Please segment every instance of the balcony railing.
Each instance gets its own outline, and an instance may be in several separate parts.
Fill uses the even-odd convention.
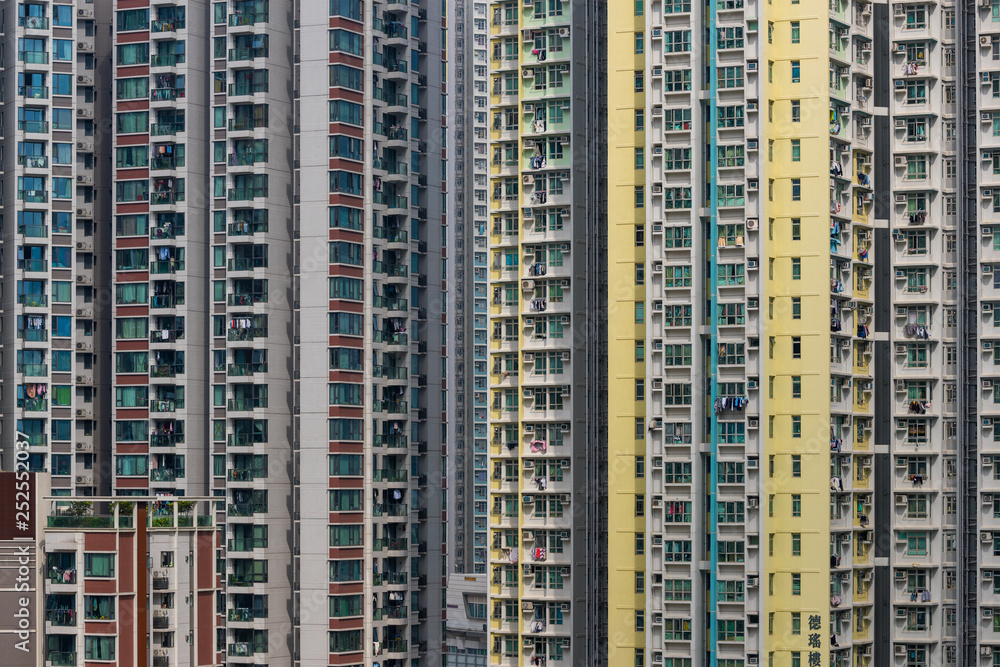
[[[401,448],[406,448],[408,445],[408,439],[406,435],[400,434],[393,434],[389,435],[381,434],[375,434],[373,445],[376,447]]]
[[[228,295],[228,305],[233,306],[245,306],[257,303],[268,303],[268,295],[265,293],[243,294],[237,293]]]
[[[185,55],[171,54],[152,54],[150,57],[150,67],[172,67],[185,62]]]
[[[70,609],[50,609],[46,611],[46,621],[55,626],[66,627],[76,625],[76,614],[74,610]]]
[[[373,540],[373,551],[394,550],[406,550],[408,547],[408,542],[407,538],[377,538]]]
[[[238,364],[228,364],[227,371],[227,375],[233,377],[247,377],[255,375],[257,373],[267,373],[267,363],[240,363]]]
[[[167,434],[150,434],[150,446],[155,447],[171,447],[184,444],[185,440],[184,435],[165,433]]]
[[[31,203],[44,203],[48,201],[48,193],[44,190],[18,190],[18,198],[19,200]]]
[[[49,125],[47,121],[31,120],[18,120],[18,129],[25,132],[36,133],[49,133]]]
[[[45,342],[49,340],[48,331],[43,329],[19,329],[17,335],[18,338],[27,342]]]
[[[228,224],[228,234],[231,236],[247,236],[259,233],[266,233],[268,230],[268,222],[258,222],[254,223],[242,221]]]
[[[238,82],[229,84],[228,91],[229,96],[241,96],[252,95],[258,93],[265,93],[269,91],[269,87],[267,82],[260,82],[256,83],[250,82]]]
[[[267,123],[263,118],[247,117],[240,117],[229,119],[228,124],[228,129],[231,131],[247,131],[267,127]]]
[[[231,27],[255,25],[257,23],[268,21],[268,12],[239,12],[230,14],[228,23]]]
[[[22,375],[35,377],[46,376],[48,375],[48,368],[47,364],[17,364],[17,372]]]
[[[250,201],[257,198],[267,197],[268,193],[266,188],[256,188],[251,187],[247,188],[230,188],[228,192],[228,201]]]
[[[227,339],[230,341],[251,341],[258,337],[267,337],[268,333],[266,328],[233,328],[228,330]]]
[[[267,478],[267,470],[263,468],[237,468],[228,471],[227,478],[229,481],[248,482],[260,479]]]
[[[258,439],[258,437],[244,434],[229,434],[227,438],[227,446],[252,446],[256,444],[267,444],[266,439]]]
[[[36,29],[45,30],[49,29],[50,25],[48,17],[36,16],[24,16],[19,18],[18,25],[22,26],[28,29]]]
[[[34,86],[22,85],[18,87],[18,95],[32,99],[49,99],[49,88],[44,86]]]
[[[47,156],[18,155],[18,165],[28,168],[47,168],[49,163]]]
[[[237,61],[250,60],[260,58],[265,58],[269,56],[269,48],[265,46],[260,47],[247,47],[233,48],[229,49],[228,56],[228,61]]]
[[[173,32],[185,29],[186,25],[186,19],[172,19],[170,20],[158,19],[150,21],[150,30],[152,33]]]
[[[186,88],[158,88],[151,90],[150,97],[150,101],[171,101],[186,97]]]
[[[229,271],[248,271],[257,268],[266,268],[268,265],[266,258],[238,257],[236,258],[229,258],[227,266]]]
[[[46,295],[34,294],[19,294],[17,300],[20,305],[27,307],[46,307],[48,304],[48,300]]]
[[[18,53],[18,60],[28,64],[49,64],[49,54],[44,51],[22,51]]]
[[[154,123],[150,125],[150,135],[155,136],[171,136],[184,131],[184,125],[179,123]]]
[[[177,401],[172,399],[156,399],[149,401],[149,408],[150,412],[175,412],[177,408]]]
[[[264,408],[268,407],[268,398],[229,398],[227,404],[228,411],[251,411],[255,409]]]
[[[75,666],[77,663],[75,652],[65,652],[49,651],[46,655],[46,662],[50,664],[54,667],[60,667]]]
[[[249,517],[259,513],[267,513],[267,505],[263,503],[233,503],[228,505],[227,514],[231,517]]]
[[[227,541],[227,548],[229,551],[240,552],[253,551],[251,550],[266,548],[268,543],[267,538],[232,538]]]
[[[41,259],[24,259],[19,262],[20,266],[19,266],[22,270],[30,272],[48,272],[48,261]]]

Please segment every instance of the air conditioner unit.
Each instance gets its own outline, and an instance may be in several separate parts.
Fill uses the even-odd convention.
[[[980,36],[979,42],[981,47],[989,47],[991,42],[990,37],[983,35],[984,36]]]
[[[898,506],[903,506],[907,505],[908,501],[907,496],[903,495],[897,494],[895,498],[895,504]]]
[[[901,79],[896,79],[894,82],[894,86],[897,90],[901,91],[905,89],[905,81]]]
[[[894,43],[893,48],[894,52],[898,54],[902,54],[906,52],[906,47],[904,43]],[[897,9],[901,9],[898,6]],[[901,12],[897,12],[898,15]]]
[[[906,204],[906,194],[896,194],[894,197],[894,202],[898,205],[902,205]]]
[[[656,78],[662,77],[663,73],[662,67],[658,66],[656,66],[652,68],[651,73],[653,77],[658,77]]]
[[[758,576],[752,575],[747,577],[747,583],[746,581],[747,588],[757,588],[758,584]]]
[[[522,291],[529,291],[534,290],[535,286],[534,280],[522,280]]]
[[[749,139],[747,142],[747,149],[755,152],[758,148],[759,144],[758,140],[754,139]]]
[[[753,231],[758,229],[759,223],[758,218],[748,218],[746,221],[746,230]]]
[[[533,470],[535,466],[533,461],[529,460],[525,460],[523,463],[523,468],[526,470]]]
[[[93,85],[94,81],[93,77],[85,75],[77,75],[77,83],[81,85]]]
[[[759,459],[756,457],[748,457],[747,462],[747,466],[746,464],[747,469],[757,469],[759,464]]]
[[[993,385],[993,384],[992,380],[988,379],[984,379],[981,384],[983,389],[992,389]]]
[[[758,69],[758,60],[748,60],[746,64],[746,70],[749,72],[756,72]]]
[[[992,580],[993,578],[993,571],[991,570],[985,570],[982,574],[984,580]]]
[[[524,112],[527,114],[533,114],[534,112],[534,105],[530,103],[526,103],[525,105],[524,103]]]
[[[993,533],[991,532],[985,531],[981,533],[981,543],[989,543],[993,541]]]
[[[990,227],[983,227],[981,233],[984,236],[991,236],[993,231],[994,230]]]
[[[900,656],[905,656],[907,652],[906,646],[902,644],[894,644],[894,651],[895,655]],[[899,9],[902,7],[896,4],[896,8]]]
[[[750,269],[754,269],[758,268],[758,260],[755,258],[749,258],[747,261],[747,268]]]
[[[992,190],[988,188],[984,188],[982,192],[983,199],[984,198],[990,198],[994,195]]]
[[[94,118],[94,110],[87,108],[77,108],[76,113],[77,117],[86,118]]]
[[[981,120],[987,122],[991,122],[992,120],[992,116],[993,116],[991,112],[982,112],[981,115]]]
[[[753,112],[758,110],[758,102],[755,100],[749,100],[747,103],[747,111]]]
[[[993,648],[990,646],[981,646],[980,652],[982,657],[992,657],[993,652]]]
[[[747,183],[747,191],[758,191],[758,179],[749,179]]]
[[[749,417],[748,420],[748,428],[755,429],[759,427],[759,418],[755,417]]]
[[[993,457],[991,456],[983,456],[982,462],[985,467],[992,467],[993,465]]]
[[[522,503],[527,505],[528,504],[533,504],[534,501],[532,496],[530,495],[524,495],[522,499]]]
[[[988,504],[992,505],[993,503],[993,494],[988,493],[982,495],[982,500],[983,504]]]
[[[907,158],[905,156],[897,155],[894,159],[895,166],[899,168],[906,167],[907,162]]]
[[[990,608],[985,608],[982,610],[982,614],[983,618],[992,618],[993,614],[993,610]]]
[[[530,68],[525,68],[522,72],[522,78],[533,78],[534,76],[534,70]]]

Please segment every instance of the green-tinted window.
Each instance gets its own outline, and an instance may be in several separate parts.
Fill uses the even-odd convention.
[[[226,402],[225,397],[226,390],[225,385],[213,385],[213,406],[218,407],[225,406]]]
[[[213,281],[214,301],[221,302],[226,300],[225,293],[225,281],[223,280],[221,281]]]
[[[226,107],[214,107],[214,128],[224,128],[226,125]]]
[[[216,267],[222,267],[226,266],[226,248],[223,246],[217,246],[213,248],[213,253],[214,257],[213,264]]]
[[[225,212],[223,211],[214,211],[213,214],[213,232],[226,232]]]

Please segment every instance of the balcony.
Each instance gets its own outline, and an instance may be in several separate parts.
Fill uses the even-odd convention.
[[[408,439],[406,435],[400,434],[384,435],[386,434],[375,434],[374,439],[373,446],[377,447],[398,448],[406,448],[408,445]]]
[[[262,82],[256,83],[250,82],[237,82],[228,85],[228,94],[230,97],[237,96],[247,96],[259,93],[265,93],[269,92],[268,82]]]
[[[250,377],[258,373],[267,373],[267,363],[233,363],[228,365],[227,370],[227,375],[233,377]]]
[[[234,657],[249,657],[254,655],[257,653],[262,653],[266,652],[266,647],[262,644],[255,644],[248,642],[238,642],[228,644],[228,655]]]
[[[184,124],[178,123],[154,123],[150,125],[150,136],[171,136],[184,131]]]
[[[408,549],[408,542],[406,538],[378,538],[373,541],[373,551],[404,551]]]
[[[168,577],[154,577],[152,580],[152,587],[154,591],[168,590],[170,586]]]
[[[186,97],[186,88],[157,88],[150,91],[150,100],[154,102],[168,101],[172,101]]]
[[[27,376],[36,377],[48,376],[48,368],[47,364],[17,364],[17,373]]]
[[[166,54],[154,54],[150,55],[150,67],[174,67],[185,62],[185,57],[186,56],[168,53]]]
[[[229,15],[227,24],[231,27],[248,26],[252,26],[259,23],[268,21],[268,12],[237,12]]]
[[[373,516],[378,517],[386,516],[397,517],[404,517],[408,515],[407,508],[409,507],[404,503],[393,503],[389,504],[375,504],[373,507]]]
[[[29,342],[47,342],[49,338],[47,330],[41,329],[19,329],[17,333],[17,338]]]
[[[228,201],[251,201],[257,198],[264,198],[268,196],[267,189],[262,187],[258,188],[248,187],[250,188],[230,188],[228,191]]]
[[[241,293],[229,294],[227,300],[229,306],[247,306],[258,303],[268,303],[268,295],[265,293],[255,293],[251,294]]]
[[[48,261],[41,259],[25,259],[23,260],[19,260],[19,269],[29,272],[48,272]]]
[[[402,606],[394,606],[392,607],[380,608],[373,610],[373,620],[377,621],[391,619],[407,619],[407,608]]]
[[[49,99],[49,88],[44,86],[32,86],[22,85],[18,87],[18,95],[30,99]]]
[[[229,166],[252,166],[259,163],[267,163],[267,156],[253,152],[245,152],[243,153],[232,153],[229,155],[228,162]]]
[[[267,479],[267,470],[262,468],[236,468],[228,471],[227,477],[228,481],[243,482],[251,482],[257,479]]]
[[[186,28],[186,19],[172,19],[168,20],[162,19],[157,19],[150,22],[150,32],[154,33],[175,32]]]
[[[165,274],[172,274],[185,269],[185,264],[184,260],[167,259],[169,260],[155,260],[150,262],[150,273],[162,275]]]
[[[266,328],[259,328],[249,327],[247,328],[232,328],[228,330],[227,339],[234,342],[251,341],[258,337],[267,337],[268,333]]]
[[[408,234],[406,230],[395,228],[388,228],[384,226],[375,226],[373,229],[374,238],[386,240],[391,243],[408,243]]]
[[[177,408],[178,408],[177,401],[172,399],[157,399],[149,401],[149,412],[166,413],[176,412]]]
[[[237,257],[228,259],[227,267],[229,271],[249,271],[258,268],[266,268],[268,265],[266,258],[248,257]]]
[[[183,197],[179,197],[176,191],[170,190],[172,191],[155,191],[150,193],[150,205],[173,205],[180,201],[183,201]]]
[[[251,411],[255,409],[268,408],[268,398],[230,398],[227,402],[227,409],[230,411]]]
[[[246,447],[250,447],[259,444],[267,444],[266,439],[261,439],[257,436],[253,436],[245,434],[229,434],[227,438],[227,446]]]
[[[47,156],[18,155],[18,165],[31,169],[43,169],[48,168],[49,162]]]
[[[405,401],[395,401],[375,400],[373,403],[373,412],[384,412],[392,414],[404,414],[408,413],[408,403]]]
[[[46,610],[46,622],[50,623],[54,626],[61,627],[69,627],[76,626],[76,615],[74,609],[62,608],[60,609],[50,609]]]
[[[173,447],[179,445],[184,444],[185,440],[184,436],[180,434],[166,433],[159,434],[155,433],[150,435],[150,447]]]
[[[173,308],[179,305],[183,305],[185,301],[183,296],[165,295],[155,295],[150,297],[150,308]]]
[[[48,30],[50,26],[48,17],[40,16],[24,16],[18,18],[18,25],[27,29],[38,30]]]
[[[31,133],[49,133],[49,124],[47,121],[31,120],[18,120],[18,130]]]
[[[18,199],[27,203],[44,203],[48,202],[48,193],[44,190],[18,190]]]
[[[374,573],[373,578],[373,586],[388,585],[406,585],[408,581],[408,576],[406,572],[387,572],[383,573]]]
[[[266,613],[262,610],[256,614],[254,609],[244,608],[229,608],[227,616],[229,621],[234,622],[252,622],[256,617],[266,618]]]
[[[46,662],[54,667],[58,667],[73,666],[77,665],[76,654],[75,652],[63,652],[49,651],[46,655]]]
[[[243,61],[269,57],[269,49],[266,45],[259,47],[253,47],[231,48],[228,52],[228,59],[230,62],[237,61]]]
[[[227,550],[235,552],[247,552],[256,549],[260,549],[267,548],[268,544],[267,538],[232,538],[227,541]]]
[[[47,307],[48,303],[47,296],[39,294],[20,294],[18,296],[17,303],[25,307]]]
[[[174,482],[178,477],[178,470],[173,468],[158,468],[150,470],[150,481],[155,482]],[[183,469],[179,472],[183,475]]]
[[[228,124],[229,131],[250,131],[256,129],[262,129],[267,127],[267,122],[264,118],[244,117],[229,119]]]
[[[408,310],[408,300],[403,298],[395,297],[391,297],[373,296],[373,308],[385,309],[392,311],[404,311]]]
[[[49,65],[49,54],[45,51],[19,51],[16,58],[27,65]]]
[[[408,471],[399,469],[376,469],[374,472],[374,477],[373,481],[377,482],[404,483],[408,481]]]
[[[260,503],[232,503],[227,506],[227,514],[231,517],[251,517],[257,514],[268,512],[266,504]]]
[[[408,338],[408,334],[403,333],[380,331],[375,331],[373,335],[373,342],[404,346],[409,344]]]
[[[236,221],[238,222],[229,223],[228,228],[228,236],[251,236],[258,233],[264,233],[268,232],[268,222],[263,222]]]

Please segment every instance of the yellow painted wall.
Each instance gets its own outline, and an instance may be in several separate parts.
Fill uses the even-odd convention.
[[[645,419],[645,403],[636,401],[636,380],[645,378],[645,365],[636,361],[636,340],[645,340],[645,324],[635,324],[635,301],[645,301],[645,286],[636,284],[636,264],[645,262],[645,247],[635,247],[636,226],[646,224],[644,208],[635,208],[635,187],[645,184],[645,170],[636,170],[636,149],[644,147],[644,132],[635,132],[635,109],[644,109],[645,97],[634,90],[634,72],[644,70],[645,55],[637,52],[635,34],[644,32],[644,17],[635,15],[633,2],[617,2],[608,4],[608,219],[608,271],[609,467],[608,606],[609,664],[613,667],[634,667],[636,650],[645,647],[644,633],[635,631],[635,612],[645,610],[645,595],[636,591],[636,572],[642,572],[647,586],[650,574],[645,572],[645,556],[635,554],[635,532],[645,532],[645,517],[636,517],[636,494],[645,494],[645,478],[636,478],[636,456],[645,456],[645,442],[636,438],[635,418]],[[643,166],[650,156],[644,152]],[[652,620],[645,617],[645,628]],[[646,550],[651,547],[646,535]]]
[[[761,172],[769,177],[761,183],[764,200],[762,302],[774,299],[773,317],[769,312],[764,321],[765,336],[773,343],[773,358],[764,358],[769,382],[773,381],[773,398],[766,398],[762,466],[766,475],[762,491],[765,535],[762,541],[761,589],[764,600],[762,622],[766,653],[773,654],[773,667],[791,666],[791,651],[798,651],[805,666],[810,651],[818,651],[824,664],[829,660],[829,500],[830,359],[829,296],[830,227],[829,160],[828,20],[825,5],[777,0],[767,6],[767,24],[761,26],[765,58],[762,67],[769,120],[764,118],[761,158],[767,162]],[[802,398],[791,398],[791,376],[801,376]],[[801,42],[792,44],[790,21],[800,21]],[[801,240],[791,240],[791,220],[801,218]],[[792,99],[801,101],[801,122],[791,122]],[[801,297],[801,319],[792,319],[791,297]],[[792,337],[802,337],[801,359],[792,358]],[[792,162],[792,138],[801,141],[801,161]],[[792,534],[801,534],[801,556],[792,556]],[[801,477],[793,476],[792,455],[802,456]],[[793,178],[801,179],[801,200],[792,201]],[[792,280],[793,257],[801,260],[801,280]],[[792,516],[793,494],[801,496],[801,517]],[[792,82],[792,60],[800,61],[801,82]],[[801,575],[801,596],[792,593],[792,574]],[[801,418],[801,437],[791,435],[795,416]],[[797,635],[792,628],[794,612],[801,614],[801,629]],[[819,629],[809,629],[809,618],[820,616]],[[810,635],[818,635],[818,647],[810,647]]]

